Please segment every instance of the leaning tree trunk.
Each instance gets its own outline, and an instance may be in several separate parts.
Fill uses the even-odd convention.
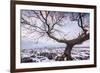
[[[66,60],[72,60],[71,53],[71,51],[73,47],[73,45],[67,45],[64,52],[64,57],[65,55]]]
[[[52,32],[47,32],[48,37],[49,37],[55,40],[60,43],[65,43],[67,45],[65,49],[64,54],[60,57],[62,58],[66,58],[66,60],[72,60],[71,53],[71,51],[74,45],[82,44],[83,42],[89,39],[89,33],[85,34],[84,33],[80,34],[77,38],[70,40],[68,40],[64,39],[64,40],[56,38],[56,37],[50,34]]]

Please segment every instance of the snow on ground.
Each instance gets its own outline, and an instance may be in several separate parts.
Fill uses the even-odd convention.
[[[49,62],[56,61],[56,59],[54,59],[58,56],[61,56],[63,54],[64,50],[65,49],[61,47],[57,48],[58,47],[54,48],[48,48],[44,47],[46,48],[41,48],[27,49],[22,49],[21,52],[21,61],[22,63],[35,62]],[[90,55],[90,52],[88,47],[74,47],[71,52],[71,57],[72,55],[73,60],[85,60],[89,59]]]
[[[83,47],[81,48],[73,48],[71,54],[72,52],[72,58],[73,56],[74,60],[85,60],[89,59],[90,55],[90,51],[89,48],[85,48]]]

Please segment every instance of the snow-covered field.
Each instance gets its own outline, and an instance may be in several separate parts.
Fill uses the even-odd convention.
[[[65,49],[61,47],[57,48],[59,47],[53,48],[48,48],[44,47],[46,48],[41,48],[27,49],[21,49],[21,63],[36,62],[49,62],[56,61],[56,57],[61,56],[63,54],[64,50]],[[71,57],[72,55],[73,60],[88,60],[90,56],[90,51],[88,47],[74,47],[71,52]]]

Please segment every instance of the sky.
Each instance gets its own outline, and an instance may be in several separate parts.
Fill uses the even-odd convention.
[[[37,47],[59,47],[57,46],[61,47],[65,47],[66,45],[63,43],[59,43],[49,38],[45,37],[44,37],[40,39],[39,39],[38,43],[36,39],[35,40],[32,38],[37,38],[39,35],[36,33],[31,32],[33,31],[26,29],[22,24],[21,29],[21,48],[24,49],[29,49]],[[63,24],[66,24],[62,27],[57,26],[54,28],[58,29],[64,33],[66,33],[66,37],[64,38],[68,39],[72,39],[77,37],[80,32],[81,32],[79,27],[78,26],[76,21],[70,21],[69,17],[70,19],[70,14],[67,12],[65,13],[66,15],[68,17],[63,20]],[[34,22],[37,22],[39,26],[41,23],[39,20],[35,19],[34,18],[33,16],[32,18],[32,13],[31,12],[26,10],[22,10],[21,16],[22,15],[28,22],[29,20],[32,25]],[[84,18],[84,22],[87,24],[89,24],[89,15],[88,12],[85,20]],[[79,46],[89,46],[89,41],[90,40],[86,41],[82,44]],[[61,38],[61,36],[59,36],[59,35],[55,33],[54,35],[59,38]],[[28,27],[27,25],[26,27]]]

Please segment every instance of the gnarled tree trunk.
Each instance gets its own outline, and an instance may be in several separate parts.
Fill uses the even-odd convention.
[[[73,47],[73,45],[67,45],[64,52],[64,57],[65,55],[66,60],[72,60],[71,53],[71,51]]]

